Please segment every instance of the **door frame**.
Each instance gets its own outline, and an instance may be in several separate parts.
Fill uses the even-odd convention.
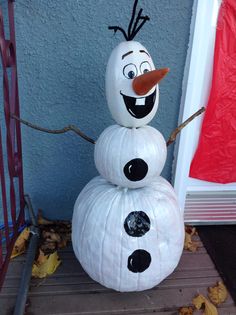
[[[183,122],[195,112],[203,106],[206,106],[208,100],[211,84],[213,63],[215,39],[217,20],[221,0],[194,0],[192,20],[190,30],[190,42],[186,62],[183,83],[183,90],[180,108],[179,123]],[[173,184],[179,199],[181,208],[184,208],[187,194],[193,192],[200,192],[204,193],[209,192],[229,192],[236,191],[236,183],[225,184],[212,183],[188,177],[191,162],[197,146],[200,134],[203,115],[201,115],[192,122],[182,131],[175,148],[173,168]]]

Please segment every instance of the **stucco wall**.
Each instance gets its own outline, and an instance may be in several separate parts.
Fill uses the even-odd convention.
[[[121,0],[117,1],[111,0],[69,0],[65,1],[45,0],[22,0],[16,2],[16,13],[17,50],[21,107],[21,113],[22,117],[36,124],[50,128],[60,128],[69,124],[76,124],[88,135],[95,139],[108,126],[114,123],[108,110],[105,97],[104,82],[106,64],[112,49],[123,39],[120,33],[115,36],[107,29],[108,25],[119,25],[126,27],[129,22],[133,1]],[[22,126],[24,161],[24,169],[25,191],[30,194],[35,209],[42,208],[49,217],[66,218],[71,218],[74,201],[85,184],[97,174],[93,159],[93,145],[83,140],[74,134],[54,135],[44,134]],[[193,0],[141,0],[139,5],[143,7],[144,13],[149,15],[151,19],[137,36],[136,40],[140,41],[149,50],[157,67],[170,67],[171,71],[160,85],[160,103],[158,113],[150,124],[160,130],[166,139],[177,124],[178,115],[181,93],[181,87],[188,42]],[[168,149],[168,157],[165,168],[162,174],[165,178],[170,179],[173,156],[173,146]]]

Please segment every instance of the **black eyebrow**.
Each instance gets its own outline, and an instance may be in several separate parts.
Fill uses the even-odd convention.
[[[146,53],[150,58],[150,55],[144,50],[140,50],[141,53]]]
[[[123,59],[130,54],[134,52],[132,51],[127,52],[126,54],[122,55],[122,59]]]

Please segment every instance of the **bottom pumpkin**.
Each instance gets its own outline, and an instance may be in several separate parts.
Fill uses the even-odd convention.
[[[184,237],[184,227],[183,214],[179,208],[175,193],[171,185],[161,177],[157,177],[154,182],[143,188],[133,189],[122,188],[109,183],[99,175],[91,180],[80,193],[75,204],[72,222],[72,241],[74,252],[84,269],[92,279],[107,287],[123,292],[128,291],[139,291],[151,288],[156,285],[173,272],[179,261],[183,249]]]

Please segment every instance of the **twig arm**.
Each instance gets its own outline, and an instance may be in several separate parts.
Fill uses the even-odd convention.
[[[43,132],[54,134],[60,134],[72,131],[87,141],[95,145],[95,141],[82,132],[80,129],[73,125],[69,125],[61,129],[52,130],[50,129],[41,127],[33,124],[19,117],[12,113],[11,114],[11,118],[12,118],[29,127],[36,130]],[[195,118],[201,114],[206,110],[203,106],[202,108],[195,113],[191,116],[174,130],[167,141],[167,146],[174,142],[177,136],[184,127],[188,124]]]
[[[95,141],[83,133],[80,129],[73,125],[69,125],[61,129],[53,130],[41,127],[33,124],[27,121],[22,119],[15,115],[16,114],[11,113],[11,118],[12,118],[29,127],[36,130],[43,132],[54,134],[60,134],[65,133],[69,131],[73,131],[74,132],[81,137],[87,141],[93,144],[95,144]]]
[[[167,146],[168,146],[175,141],[175,140],[177,136],[184,127],[185,127],[194,119],[205,111],[205,107],[203,107],[200,109],[191,116],[185,121],[176,128],[171,134],[168,140],[167,141]]]

